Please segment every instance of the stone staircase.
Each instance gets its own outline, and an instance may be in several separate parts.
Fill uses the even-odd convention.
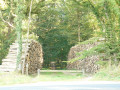
[[[17,49],[18,45],[17,47],[17,42],[16,42],[11,45],[10,46],[9,52],[5,59],[2,60],[2,65],[0,65],[0,72],[8,72],[15,71],[16,67],[17,53]],[[25,51],[27,47],[26,40],[24,40],[22,44],[23,49],[22,50],[22,55],[21,60],[24,60],[25,56]],[[29,44],[28,43],[28,45],[29,45]]]

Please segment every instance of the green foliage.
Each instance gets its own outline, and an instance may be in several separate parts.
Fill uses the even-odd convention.
[[[49,67],[49,63],[52,61],[56,61],[57,65],[61,67],[62,68],[66,66],[63,64],[61,64],[62,62],[67,60],[67,56],[71,46],[75,45],[78,41],[78,37],[79,25],[80,27],[80,41],[83,41],[88,39],[93,36],[94,32],[93,27],[94,23],[91,24],[91,26],[89,25],[91,22],[91,20],[95,20],[95,19],[89,11],[88,8],[84,8],[83,6],[80,7],[76,2],[72,1],[62,1],[58,0],[50,2],[45,1],[43,3],[41,7],[41,3],[42,2],[39,2],[40,6],[33,9],[37,12],[34,12],[33,15],[34,17],[34,13],[36,17],[33,18],[37,20],[35,21],[34,22],[34,26],[38,27],[33,30],[35,34],[37,34],[39,42],[42,43],[44,54],[44,65],[45,67]],[[42,12],[40,13],[36,11],[40,10]],[[74,5],[75,7],[72,6]],[[89,19],[89,23],[88,21]],[[94,29],[96,29],[95,27]],[[92,18],[89,18],[90,17]]]
[[[18,68],[18,66],[21,60],[22,52],[22,21],[23,15],[23,11],[22,11],[24,7],[23,8],[24,4],[22,0],[20,1],[16,0],[15,2],[17,7],[16,6],[15,12],[16,16],[14,20],[16,33],[17,35],[18,51],[17,60],[17,64],[16,68]]]
[[[108,61],[106,61],[100,60],[96,62],[96,64],[101,66],[102,67],[107,67],[108,65]]]
[[[91,43],[100,42],[100,39],[102,38],[98,37],[93,37],[89,39],[82,42],[78,42],[78,45],[82,45]]]
[[[8,35],[10,36],[6,35],[7,33],[6,34],[0,33],[0,37],[1,35],[0,40],[0,65],[2,63],[2,59],[5,58],[6,54],[7,55],[9,48],[9,47],[15,40],[15,34],[16,33],[12,32]]]
[[[37,40],[41,43],[42,43],[44,54],[44,61],[45,67],[48,67],[50,62],[52,61],[56,61],[57,65],[62,67],[61,62],[67,60],[67,56],[70,49],[73,45],[78,44],[86,44],[95,42],[99,42],[99,38],[95,38],[97,37],[101,37],[105,38],[105,42],[89,50],[86,50],[81,53],[78,53],[79,57],[74,60],[73,61],[85,58],[87,56],[104,53],[106,57],[103,57],[110,60],[115,60],[119,61],[120,59],[120,46],[119,48],[120,42],[120,5],[119,0],[34,0],[31,14],[32,20],[31,18],[30,33],[30,38],[33,38]],[[1,0],[0,4],[0,8],[2,13],[3,18],[8,22],[9,22],[15,27],[14,30],[16,30],[16,34],[20,48],[19,47],[18,63],[20,60],[21,53],[22,47],[21,49],[22,38],[20,37],[26,38],[28,26],[29,19],[28,17],[30,4],[30,0],[21,0],[18,4],[18,0],[10,0],[12,1],[6,0]],[[12,36],[8,35],[11,34],[15,32],[7,23],[3,22],[1,17],[0,22],[1,23],[0,28],[1,32],[0,33],[0,52],[1,52],[0,56],[3,55],[0,60],[4,58],[7,53],[7,48],[8,48],[10,44],[8,44],[8,43]],[[2,2],[6,4],[3,6]],[[13,39],[10,43],[14,41]],[[15,36],[14,39],[16,38]],[[91,37],[96,37],[94,38]],[[93,38],[91,39],[88,38]]]
[[[105,44],[105,43],[100,42],[102,43],[98,45],[93,47],[93,48],[86,50],[85,50],[81,52],[76,53],[76,55],[79,57],[73,58],[73,59],[69,61],[71,63],[75,61],[84,59],[89,56],[94,55],[100,55],[104,54],[105,51],[106,53]],[[83,45],[85,44],[98,42],[97,41],[100,39],[96,37],[96,39],[93,38],[84,42],[79,43],[78,45],[84,44]]]
[[[41,42],[42,42],[43,49],[44,53],[44,61],[45,59],[44,64],[45,67],[49,67],[49,63],[52,61],[56,61],[56,64],[59,64],[60,67],[63,68],[63,64],[61,67],[60,63],[63,63],[61,62],[67,59],[67,54],[69,50],[70,47],[72,47],[68,44],[67,37],[63,35],[59,32],[60,31],[55,29],[53,30],[52,30],[48,32],[46,32],[44,38],[41,38],[37,39]]]
[[[107,67],[103,68],[93,76],[92,80],[101,80],[104,81],[102,80],[107,81],[120,81],[120,67],[116,67],[116,65],[112,65],[111,67]]]
[[[99,24],[98,24],[100,29],[101,29],[102,34],[102,37],[106,38],[105,39],[104,45],[103,43],[101,46],[101,44],[96,47],[94,47],[89,50],[85,50],[82,52],[77,54],[79,55],[80,55],[80,56],[72,60],[73,61],[80,60],[78,59],[83,59],[88,56],[93,55],[98,53],[101,54],[101,52],[104,53],[105,56],[104,59],[113,60],[113,62],[117,60],[118,61],[120,60],[119,55],[120,49],[119,44],[120,46],[120,32],[119,28],[120,30],[119,24],[120,26],[120,12],[119,5],[117,1],[118,0],[102,0],[100,1],[96,0],[94,1],[90,0],[86,0],[87,4],[88,5],[84,7],[89,7],[93,13],[96,17],[97,20]],[[84,41],[83,43],[85,43]]]
[[[66,74],[62,73],[55,73],[45,72],[41,72],[40,76],[35,76],[37,75],[32,76],[22,75],[19,73],[11,72],[13,73],[0,73],[0,78],[1,76],[0,81],[0,86],[7,85],[21,84],[30,83],[35,83],[39,82],[43,81],[41,82],[46,81],[70,81],[79,80],[77,79],[81,80],[86,76],[81,75],[83,74],[79,74],[75,75],[77,74],[73,75],[71,72],[71,74],[67,74],[66,72]]]
[[[10,12],[13,10],[10,8],[10,4],[9,3],[8,5],[9,1],[5,3],[3,0],[0,1],[1,6],[0,4],[0,6],[1,10],[0,8],[0,24],[1,22],[0,27],[0,65],[2,63],[2,59],[5,58],[9,50],[9,46],[14,42],[16,37],[15,33],[12,29],[12,28],[8,23],[8,22],[12,24],[13,24],[13,17]],[[2,5],[1,3],[1,1],[3,3]]]

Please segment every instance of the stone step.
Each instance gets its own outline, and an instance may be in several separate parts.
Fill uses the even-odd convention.
[[[7,55],[8,57],[11,56],[16,57],[17,55],[17,53],[11,54],[11,53]]]
[[[9,61],[16,61],[17,60],[17,56],[15,57],[7,57],[1,61],[5,62],[6,60],[6,62]],[[25,57],[26,56],[22,55],[21,59],[24,59]]]
[[[13,48],[18,48],[18,46],[16,45],[10,45],[10,49]],[[22,44],[22,47],[27,47],[27,44]],[[28,46],[30,45],[29,43]]]
[[[17,60],[17,55],[15,56],[8,56],[4,59],[9,59],[15,61],[13,60]],[[22,59],[25,57],[22,55],[21,58]]]
[[[17,56],[17,51],[9,51],[9,54],[7,55],[12,54],[13,54]],[[26,52],[23,50],[22,53],[23,54]]]
[[[8,59],[17,59],[17,56],[9,56],[9,55],[5,58]]]
[[[16,62],[4,62],[3,61],[2,66],[8,66],[6,67],[12,66],[16,66]]]
[[[17,50],[17,48],[15,46],[14,48],[10,48],[10,50]]]
[[[9,49],[9,52],[17,52],[17,49]]]
[[[7,62],[3,62],[2,65],[4,65],[8,66],[13,65],[13,66],[17,64],[15,63],[17,62],[11,61]]]
[[[15,47],[11,48],[8,50],[17,50],[17,48]]]
[[[17,51],[10,51],[9,50],[8,55],[11,54],[16,54],[17,56]]]
[[[9,52],[17,52],[17,49],[9,49]],[[22,48],[22,51],[25,51],[26,48]]]
[[[15,64],[14,66],[12,65],[8,66],[2,65],[0,65],[0,69],[15,69],[16,68]]]
[[[10,45],[10,48],[12,46],[16,46],[17,48],[18,44],[16,43],[12,43],[14,44]],[[30,43],[22,43],[22,45],[30,45]]]
[[[11,59],[16,58],[17,58],[17,55],[9,55],[4,58],[6,59],[13,58]]]
[[[2,66],[6,66],[7,67],[12,66],[16,66],[16,63],[15,62],[11,63],[13,62],[9,63],[11,62],[6,62],[2,64]]]
[[[11,47],[13,48],[10,47],[9,51],[17,51],[17,47]],[[22,50],[29,48],[29,46],[24,46],[23,45]]]
[[[16,54],[17,50],[18,49],[9,49],[9,54],[10,52],[14,53],[15,52]],[[28,48],[26,47],[27,48],[22,48],[22,52],[25,52],[25,50],[28,50],[29,46]]]
[[[14,59],[3,59],[2,62],[16,62],[16,60]]]
[[[14,53],[10,53],[6,56],[16,56],[18,54],[15,52]]]
[[[0,69],[0,72],[11,72],[15,71],[15,69]]]
[[[17,41],[14,41],[16,42],[11,45],[10,46],[9,52],[5,59],[2,60],[2,65],[0,65],[0,72],[4,71],[2,72],[8,72],[15,71],[16,65],[17,60],[16,62],[17,58],[17,51],[18,45]],[[26,51],[28,47],[29,48],[30,43],[29,43],[31,40],[28,41],[28,44],[27,41],[28,40],[23,40],[22,47],[23,48],[22,51],[22,55],[21,60],[24,60],[25,56],[25,49]]]
[[[9,52],[10,53],[6,56],[11,55],[12,55],[15,56],[13,55],[17,56],[17,52],[11,52],[13,51]]]
[[[8,60],[10,59],[6,60],[8,59],[4,60],[3,59],[2,64],[5,63],[16,63],[18,61],[14,60]]]
[[[9,49],[9,51],[17,51],[17,48],[11,49],[13,48]]]

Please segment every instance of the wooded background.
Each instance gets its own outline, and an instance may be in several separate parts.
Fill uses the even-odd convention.
[[[67,61],[68,51],[69,53],[70,48],[80,42],[82,42],[89,39],[89,38],[96,37],[100,37],[105,38],[105,42],[104,44],[90,51],[86,54],[88,55],[93,52],[93,50],[99,52],[104,52],[105,56],[104,58],[112,61],[117,64],[120,59],[120,1],[118,0],[0,0],[0,62],[1,64],[3,58],[7,55],[9,47],[9,45],[15,41],[17,38],[19,45],[19,49],[18,62],[19,64],[21,53],[21,40],[23,39],[27,39],[28,31],[28,27],[29,29],[29,39],[33,39],[38,41],[42,44],[44,57],[44,67],[48,69],[50,61],[54,61],[56,62],[58,67],[63,68],[67,65],[65,63],[61,61]],[[31,8],[31,14],[30,11],[30,6]]]

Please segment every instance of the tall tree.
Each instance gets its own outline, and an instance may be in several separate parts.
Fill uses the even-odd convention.
[[[15,28],[17,35],[18,51],[17,54],[18,52],[17,57],[17,61],[16,66],[17,64],[16,69],[20,66],[19,65],[21,60],[22,52],[22,24],[23,14],[23,10],[24,6],[23,8],[24,4],[24,1],[22,0],[15,0],[14,2],[16,3],[16,7],[15,12],[16,15],[14,23],[15,23]]]
[[[0,63],[1,63],[3,58],[5,58],[5,56],[6,56],[8,52],[9,46],[13,41],[14,43],[15,37],[16,39],[15,33],[13,29],[14,28],[13,23],[14,18],[13,13],[13,7],[12,9],[13,2],[8,0],[1,0],[0,3],[0,24],[1,22],[0,29]]]

